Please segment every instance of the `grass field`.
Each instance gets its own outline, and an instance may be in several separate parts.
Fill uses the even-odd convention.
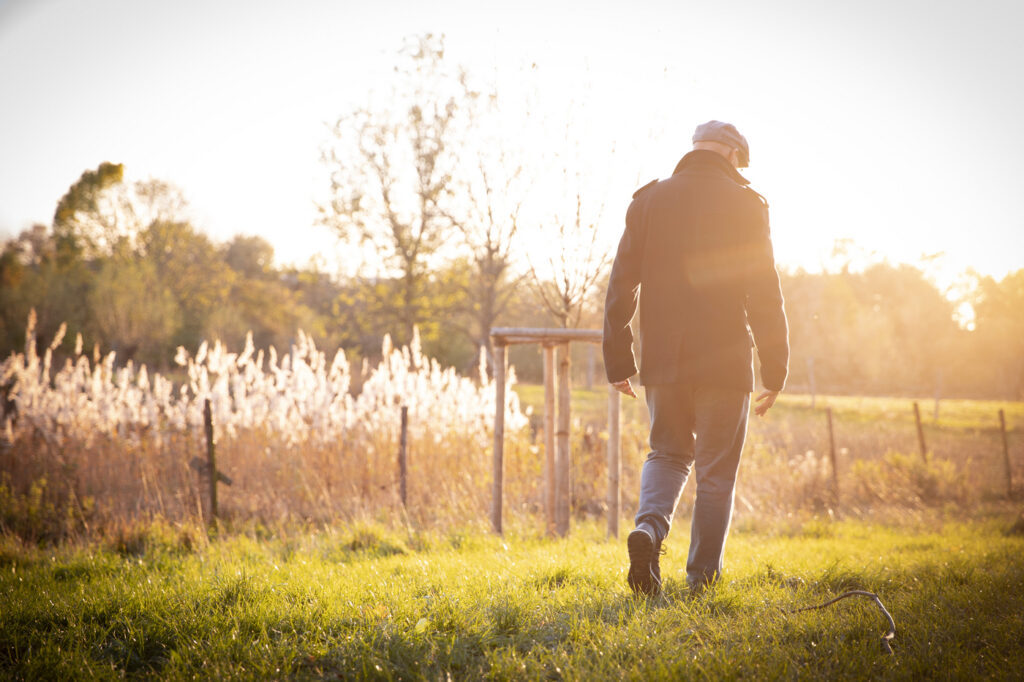
[[[312,459],[300,447],[275,456],[253,433],[222,442],[235,485],[221,492],[226,525],[211,537],[188,514],[169,521],[140,502],[132,466],[164,462],[146,448],[122,452],[130,465],[98,489],[134,506],[124,513],[64,524],[67,508],[48,503],[42,478],[20,493],[0,476],[0,679],[144,678],[179,679],[788,679],[1021,679],[1024,668],[1024,519],[1007,494],[998,409],[1005,410],[1017,501],[1024,477],[1024,402],[942,401],[937,419],[931,401],[920,402],[929,456],[919,457],[911,400],[859,398],[784,395],[766,419],[752,419],[741,468],[725,578],[715,589],[691,599],[683,576],[692,490],[685,492],[663,564],[666,595],[652,600],[634,598],[625,586],[625,541],[604,538],[606,388],[573,391],[572,468],[573,530],[568,539],[541,538],[541,386],[516,386],[534,426],[509,437],[506,468],[507,537],[497,538],[484,527],[489,499],[488,452],[471,443],[455,454],[427,439],[414,442],[408,515],[389,492],[359,497],[357,468],[338,469],[341,455],[328,448]],[[641,463],[646,454],[647,414],[642,400],[623,400],[622,528],[635,504]],[[892,656],[879,643],[888,625],[872,602],[857,596],[822,611],[789,613],[855,589],[876,592],[897,621]],[[322,511],[322,500],[352,502],[352,514],[291,515],[297,502]],[[253,453],[273,463],[282,478],[246,480]],[[825,406],[834,414],[838,492],[833,485]],[[393,464],[390,444],[383,443],[378,470],[365,481],[389,480]],[[280,493],[294,471],[302,481],[297,494],[261,497],[262,484]],[[304,476],[337,484],[317,498]],[[434,481],[451,482],[459,474],[464,488],[439,491]],[[367,464],[364,450],[352,450],[354,464]],[[51,471],[75,481],[73,466]],[[70,532],[41,533],[47,523]]]
[[[970,523],[941,521],[884,527],[853,521],[777,522],[760,527],[740,523],[728,541],[726,578],[713,590],[693,599],[684,590],[685,523],[670,540],[663,562],[667,595],[651,600],[633,598],[626,589],[623,541],[607,542],[596,525],[579,525],[570,539],[557,541],[510,533],[505,539],[471,530],[441,534],[390,531],[370,525],[273,536],[233,533],[208,542],[200,531],[158,524],[102,542],[44,550],[6,540],[0,558],[0,677],[31,679],[154,677],[165,679],[582,679],[1019,679],[1024,664],[1024,536],[1004,533],[1014,519],[1008,510],[1002,517]],[[786,611],[821,602],[852,588],[876,592],[896,620],[895,655],[884,654],[879,640],[887,624],[872,602],[855,596],[825,610],[793,614]]]
[[[1004,412],[1008,431],[1012,433],[1024,429],[1024,401],[1006,401],[951,399],[939,400],[938,419],[935,418],[935,402],[933,398],[904,398],[820,395],[815,398],[813,409],[811,395],[782,392],[771,414],[784,418],[800,413],[832,407],[835,417],[853,422],[869,423],[885,420],[913,426],[914,420],[912,405],[915,400],[919,403],[923,422],[928,429],[965,430],[995,430],[999,428],[998,413],[1001,408]],[[571,410],[585,419],[607,419],[607,387],[601,386],[590,389],[573,387]],[[523,405],[529,405],[537,415],[543,411],[543,386],[536,384],[516,384],[514,388]],[[623,397],[623,420],[627,422],[648,419],[642,390],[636,390],[641,399],[636,401]]]

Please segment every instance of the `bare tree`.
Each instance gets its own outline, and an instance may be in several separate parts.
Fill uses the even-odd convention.
[[[460,106],[462,75],[453,72],[444,61],[443,39],[429,34],[412,40],[402,51],[404,62],[395,69],[397,76],[391,90],[387,108],[362,107],[340,117],[332,127],[333,140],[322,156],[331,169],[331,196],[328,205],[320,207],[322,222],[336,231],[352,252],[358,254],[362,270],[370,269],[365,281],[364,294],[374,299],[379,309],[397,322],[405,343],[412,338],[413,327],[430,313],[426,292],[432,261],[442,248],[449,222],[437,205],[451,182],[454,155],[451,147]]]
[[[475,163],[466,163],[459,170],[445,204],[445,215],[459,233],[463,247],[467,253],[471,272],[460,284],[471,328],[465,331],[477,346],[486,348],[488,358],[492,357],[490,331],[504,312],[524,274],[515,272],[513,249],[519,229],[520,216],[529,190],[528,182],[524,178],[524,167],[496,135],[468,143],[469,157],[475,156]],[[479,130],[496,102],[496,93],[486,98],[490,104],[474,111],[474,129]],[[473,102],[480,96],[467,90],[468,101]]]
[[[539,259],[532,254],[529,258],[529,268],[533,285],[545,306],[563,328],[578,326],[585,305],[602,275],[607,269],[611,260],[610,247],[599,242],[597,226],[603,213],[603,205],[597,210],[594,219],[586,219],[582,190],[577,189],[575,196],[575,210],[572,218],[566,219],[555,216],[552,221],[557,225],[557,239],[551,238],[546,257]]]

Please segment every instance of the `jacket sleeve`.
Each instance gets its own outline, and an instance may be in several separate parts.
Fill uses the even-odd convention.
[[[627,210],[625,229],[619,243],[613,264],[606,295],[603,340],[603,353],[607,377],[610,383],[620,382],[636,374],[637,369],[632,350],[633,335],[629,325],[637,306],[646,226],[643,219],[645,199],[634,199]]]
[[[775,265],[771,241],[767,207],[758,198],[756,242],[747,285],[746,300],[747,319],[752,332],[761,366],[762,382],[766,390],[781,391],[784,387],[788,372],[789,351],[788,328],[779,278]]]

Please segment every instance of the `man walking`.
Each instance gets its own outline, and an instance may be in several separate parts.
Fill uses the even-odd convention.
[[[770,238],[767,203],[736,170],[748,166],[749,143],[733,125],[714,120],[696,127],[693,150],[682,158],[669,179],[651,183],[636,192],[626,214],[626,224],[613,265],[606,298],[603,348],[608,380],[618,391],[636,397],[628,378],[636,374],[630,323],[639,302],[638,335],[639,372],[651,417],[650,453],[643,466],[636,526],[627,539],[630,562],[628,584],[635,593],[653,595],[661,589],[659,554],[691,468],[696,468],[696,490],[686,582],[696,592],[717,580],[722,570],[724,546],[732,513],[735,481],[745,435],[753,385],[752,348],[756,344],[765,391],[756,398],[755,413],[763,417],[785,385],[789,353],[787,324]]]

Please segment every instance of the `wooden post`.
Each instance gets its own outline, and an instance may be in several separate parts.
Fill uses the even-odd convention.
[[[815,360],[813,356],[807,358],[807,364],[811,396],[811,408],[814,409],[816,405],[816,386],[814,366]]]
[[[555,350],[554,345],[545,345],[543,349],[544,367],[544,439],[545,461],[545,495],[546,531],[553,536],[556,529],[556,506],[555,473],[556,447],[555,425],[556,403]]]
[[[407,507],[407,442],[408,420],[408,407],[404,405],[401,408],[401,423],[400,438],[398,458],[400,490],[400,497],[403,507]]]
[[[608,420],[608,442],[607,447],[608,469],[608,535],[617,539],[619,532],[619,523],[621,498],[620,489],[621,465],[620,436],[620,411],[621,393],[613,387],[609,385]]]
[[[204,420],[205,432],[207,443],[207,462],[209,479],[210,519],[211,524],[216,522],[218,518],[218,506],[217,491],[218,475],[216,465],[216,458],[214,432],[211,402],[207,397],[204,404]]]
[[[556,499],[556,533],[561,536],[568,535],[570,523],[570,467],[569,436],[571,421],[571,409],[570,405],[571,395],[570,372],[571,363],[568,344],[561,344],[558,362],[558,410],[557,419],[558,423],[555,479]]]
[[[494,369],[496,404],[493,455],[493,478],[491,520],[495,532],[502,535],[503,481],[503,456],[506,378],[506,348],[504,344],[494,344]]]
[[[999,413],[1000,427],[1002,439],[1007,490],[1007,497],[1011,499],[1013,494],[1012,475],[1012,470],[1010,461],[1008,443],[1004,410],[1000,408]]]
[[[927,465],[927,452],[925,439],[922,424],[919,405],[917,401],[914,401],[913,406],[915,418],[918,439],[920,452],[923,462]]]
[[[497,373],[498,367],[504,368],[506,361],[506,346],[515,344],[540,343],[544,349],[545,379],[545,477],[544,505],[548,516],[547,527],[549,532],[565,535],[569,532],[572,482],[569,436],[571,421],[570,401],[571,397],[569,343],[575,341],[597,344],[602,342],[602,331],[592,329],[497,327],[491,329],[492,344],[495,350],[496,384],[499,405],[504,406],[504,376]],[[494,485],[492,520],[496,530],[500,533],[501,512],[504,415],[503,409],[498,409],[495,416]],[[562,360],[556,364],[556,355],[562,353]]]
[[[835,441],[833,423],[833,412],[831,407],[828,407],[826,412],[827,417],[829,440],[829,453],[832,472],[832,480],[834,501],[837,505],[839,497],[839,489],[837,469]]]

